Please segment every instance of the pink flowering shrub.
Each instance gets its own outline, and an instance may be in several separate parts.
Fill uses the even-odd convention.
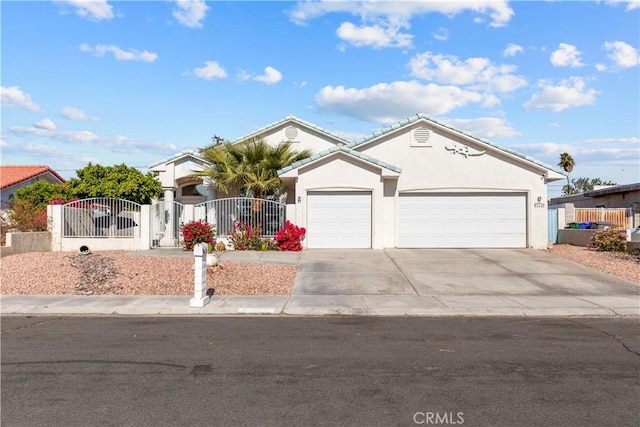
[[[285,226],[276,233],[275,240],[277,249],[281,251],[301,251],[302,249],[301,241],[306,233],[306,228],[296,226],[289,221],[285,221]]]
[[[234,250],[272,250],[274,249],[272,240],[262,236],[262,231],[260,226],[253,227],[243,221],[239,221],[234,224],[234,229],[233,233],[229,235],[229,239],[233,245]]]
[[[180,227],[183,239],[183,249],[189,251],[193,250],[194,246],[199,243],[206,243],[209,245],[215,245],[215,231],[211,225],[205,222],[199,221],[192,221],[186,224],[185,224]]]

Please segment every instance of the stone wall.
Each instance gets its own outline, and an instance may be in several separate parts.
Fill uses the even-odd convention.
[[[6,246],[0,247],[0,256],[6,256],[16,254],[31,252],[49,252],[52,250],[51,241],[51,233],[46,231],[41,232],[15,232],[7,233],[6,238]]]

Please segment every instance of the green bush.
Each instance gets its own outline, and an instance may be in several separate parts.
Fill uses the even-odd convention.
[[[22,232],[39,231],[47,231],[48,227],[48,219],[46,209],[41,207],[34,197],[33,199],[14,199],[11,204],[11,209],[9,213],[9,221],[12,227]]]
[[[598,231],[591,237],[591,247],[598,251],[621,252],[626,251],[626,239],[625,232],[619,230],[610,229]]]
[[[33,184],[16,190],[14,197],[20,200],[26,200],[36,205],[41,208],[46,208],[47,204],[52,200],[61,200],[65,203],[69,201],[71,197],[64,184],[50,183],[44,180],[39,180]]]

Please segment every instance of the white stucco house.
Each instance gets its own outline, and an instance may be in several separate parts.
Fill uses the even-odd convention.
[[[349,141],[332,132],[290,115],[233,142],[256,138],[275,145],[288,140],[295,149],[313,151],[313,156],[278,171],[287,189],[286,214],[288,220],[307,229],[305,248],[456,248],[547,247],[547,183],[566,178],[562,173],[528,156],[499,146],[419,114],[357,141]],[[195,151],[186,151],[152,165],[150,170],[157,173],[163,185],[165,199],[191,203],[228,196],[217,193],[214,183],[200,183],[192,174],[208,165]]]

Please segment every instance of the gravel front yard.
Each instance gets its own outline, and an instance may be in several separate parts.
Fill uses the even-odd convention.
[[[194,275],[192,258],[134,256],[124,252],[106,251],[81,256],[74,252],[53,252],[21,254],[3,257],[0,262],[1,279],[0,284],[0,293],[5,295],[18,294],[45,295],[50,294],[93,295],[101,294],[116,295],[192,295]],[[224,261],[220,269],[209,269],[208,288],[215,288],[215,295],[289,295],[293,287],[297,268],[290,265],[243,263]],[[603,253],[568,245],[556,245],[548,252],[606,273],[640,284],[640,257],[624,254]]]
[[[9,256],[1,258],[1,294],[28,294],[35,295],[52,294],[93,295],[103,294],[112,295],[189,295],[193,294],[194,281],[193,258],[167,257],[152,257],[128,255],[124,252],[104,251],[81,256],[74,252],[60,252],[28,253]],[[209,288],[214,288],[216,295],[289,295],[293,286],[296,274],[296,267],[289,265],[242,263],[224,261],[219,269],[209,268],[207,283]]]
[[[582,247],[564,244],[562,245],[555,245],[547,251],[552,254],[559,256],[602,272],[610,274],[627,280],[640,285],[640,256],[621,253],[599,252]]]

